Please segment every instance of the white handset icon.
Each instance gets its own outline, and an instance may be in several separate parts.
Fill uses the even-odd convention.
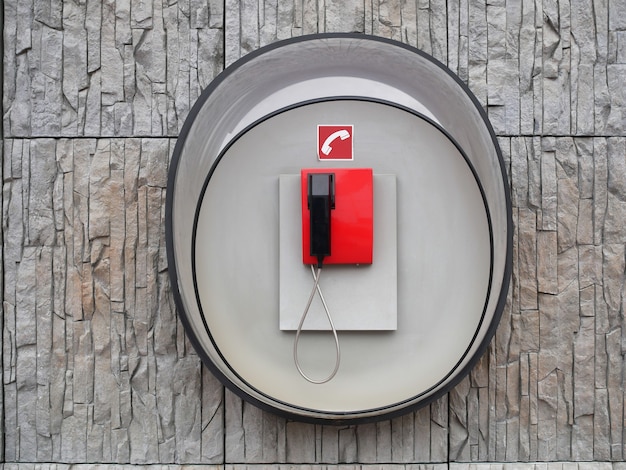
[[[332,150],[331,143],[338,138],[345,140],[350,137],[350,133],[347,130],[343,129],[335,132],[328,136],[325,140],[321,148],[321,152],[325,155],[328,156]]]

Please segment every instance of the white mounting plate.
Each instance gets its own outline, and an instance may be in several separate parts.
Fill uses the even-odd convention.
[[[378,175],[374,174],[374,241],[372,265],[328,265],[323,268],[320,286],[337,330],[367,331],[372,330],[397,330],[397,237],[396,206],[396,179],[394,175]],[[302,263],[302,241],[300,175],[279,175],[279,239],[279,270],[280,330],[296,330],[314,283],[310,267]],[[304,330],[330,330],[329,323],[318,295],[316,293],[303,327]]]

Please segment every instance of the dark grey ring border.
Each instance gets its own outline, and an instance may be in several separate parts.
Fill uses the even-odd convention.
[[[478,335],[484,321],[493,279],[493,227],[490,213],[483,187],[473,166],[464,151],[456,141],[445,129],[428,117],[414,110],[399,104],[380,99],[357,96],[338,96],[327,98],[319,98],[296,103],[274,111],[247,126],[228,142],[215,160],[206,178],[196,205],[192,234],[192,273],[194,285],[194,292],[204,328],[217,354],[226,367],[244,384],[251,390],[273,402],[297,410],[314,414],[324,414],[330,417],[350,416],[351,421],[362,419],[376,419],[385,414],[385,410],[399,408],[421,407],[423,403],[419,399],[437,387],[456,372],[460,363],[466,358]],[[291,404],[275,398],[253,386],[235,370],[221,352],[208,325],[200,299],[198,283],[196,277],[196,239],[198,219],[205,196],[206,191],[211,179],[219,164],[232,146],[249,131],[258,125],[278,115],[291,110],[310,105],[331,101],[358,101],[369,102],[389,106],[406,112],[429,123],[445,136],[455,147],[459,152],[470,170],[479,189],[483,203],[488,224],[490,248],[490,256],[489,279],[485,300],[480,319],[471,340],[458,361],[438,382],[426,390],[416,395],[401,401],[377,408],[346,412],[334,412],[317,410]],[[301,414],[293,413],[303,419],[309,419]]]
[[[182,323],[190,341],[204,363],[223,384],[240,397],[264,410],[272,412],[286,418],[318,424],[355,424],[390,419],[429,404],[445,394],[467,375],[485,352],[496,330],[505,307],[512,270],[513,236],[512,205],[507,174],[501,151],[494,131],[484,110],[475,96],[464,82],[443,64],[433,57],[414,47],[391,39],[356,33],[324,33],[301,36],[273,43],[251,52],[228,67],[215,78],[203,91],[189,113],[179,135],[172,157],[169,170],[166,197],[165,231],[168,268],[175,303]],[[418,55],[434,64],[447,74],[461,87],[477,109],[489,133],[498,158],[502,178],[507,214],[507,242],[505,266],[502,284],[494,314],[488,329],[476,352],[465,367],[444,387],[422,401],[381,415],[343,420],[338,418],[328,419],[307,417],[272,407],[243,391],[232,382],[213,364],[193,331],[192,325],[187,317],[179,288],[174,251],[172,218],[173,194],[178,164],[186,140],[197,115],[208,98],[223,81],[234,71],[246,63],[267,52],[284,46],[306,41],[333,38],[350,38],[377,41],[403,48]]]

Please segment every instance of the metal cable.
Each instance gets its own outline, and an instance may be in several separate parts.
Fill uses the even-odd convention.
[[[317,272],[311,264],[311,270],[314,281],[314,285],[303,313],[296,333],[296,337],[294,343],[294,361],[297,369],[302,377],[313,384],[323,384],[329,382],[336,374],[339,368],[340,362],[340,347],[336,329],[323,295],[319,283],[322,268],[318,267]],[[298,344],[303,325],[308,313],[314,296],[316,291],[317,291],[321,300],[327,317],[333,333],[335,342],[336,358],[335,366],[333,371],[327,378],[319,380],[312,379],[305,374],[300,365],[298,357]]]

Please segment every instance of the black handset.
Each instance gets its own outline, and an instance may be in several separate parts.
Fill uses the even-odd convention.
[[[335,206],[335,198],[334,177],[334,173],[309,173],[307,178],[308,194],[308,205],[310,216],[310,255],[316,257],[318,261],[318,267],[321,268],[323,262],[323,258],[331,255],[331,211]]]

